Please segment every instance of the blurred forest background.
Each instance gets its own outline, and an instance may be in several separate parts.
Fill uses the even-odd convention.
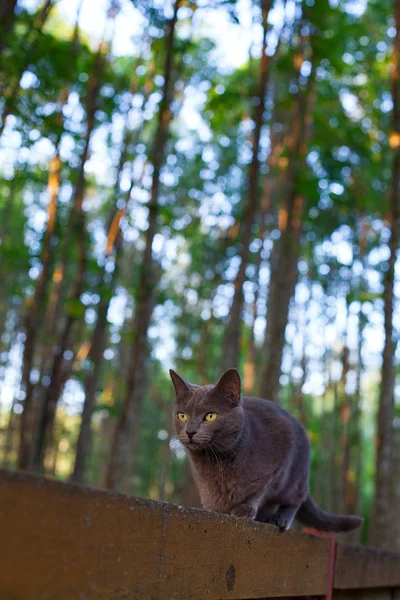
[[[312,493],[327,510],[361,513],[366,518],[360,541],[400,549],[400,420],[398,275],[400,147],[400,0],[58,0],[0,0],[0,459],[3,465],[187,505],[198,503],[183,449],[175,443],[171,417],[173,394],[167,369],[174,366],[189,382],[215,382],[226,367],[239,366],[245,391],[280,403],[304,422],[312,443]]]

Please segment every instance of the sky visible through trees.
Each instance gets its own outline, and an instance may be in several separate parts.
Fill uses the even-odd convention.
[[[227,366],[239,367],[245,392],[278,401],[305,424],[312,443],[312,490],[319,504],[330,510],[362,513],[366,521],[363,531],[350,539],[400,549],[400,525],[395,527],[400,500],[399,282],[397,261],[400,127],[399,74],[400,0],[171,0],[2,0],[0,60],[0,457],[2,464],[187,505],[198,503],[185,457],[174,436],[171,419],[173,395],[167,369],[174,367],[191,382],[215,382]]]

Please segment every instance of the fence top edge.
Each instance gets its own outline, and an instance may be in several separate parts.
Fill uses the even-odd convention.
[[[179,505],[125,494],[96,487],[51,479],[37,474],[27,473],[22,471],[0,468],[0,484],[12,485],[16,483],[26,483],[36,487],[47,487],[61,492],[72,497],[76,494],[83,496],[91,496],[99,498],[107,498],[135,504],[150,510],[161,510],[168,513],[173,512],[186,516],[217,518],[222,522],[239,521],[245,525],[244,520],[233,516],[213,513],[199,508],[190,508]],[[400,561],[400,553],[396,553],[389,550],[340,542],[336,543],[339,551],[345,555],[355,554],[369,556],[376,555],[380,559],[389,558]],[[283,535],[276,527],[262,523],[254,522],[245,523],[255,529],[261,529],[270,535]],[[296,533],[288,531],[284,535],[325,541],[330,544],[329,538],[305,533]]]

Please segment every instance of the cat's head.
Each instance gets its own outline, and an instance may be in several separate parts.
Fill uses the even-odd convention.
[[[171,379],[175,389],[174,424],[179,439],[190,451],[201,451],[211,447],[212,449],[222,453],[229,451],[238,439],[243,429],[244,417],[241,398],[241,387],[240,376],[236,369],[229,369],[222,376],[216,385],[201,386],[192,384],[186,381],[174,371],[170,370]]]

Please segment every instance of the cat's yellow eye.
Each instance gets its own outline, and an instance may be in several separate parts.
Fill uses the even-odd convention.
[[[187,415],[185,413],[181,412],[180,411],[177,415],[177,418],[182,422],[186,422],[187,420]]]
[[[213,412],[212,412],[205,414],[205,420],[209,422],[211,422],[215,421],[217,417],[217,413]]]

